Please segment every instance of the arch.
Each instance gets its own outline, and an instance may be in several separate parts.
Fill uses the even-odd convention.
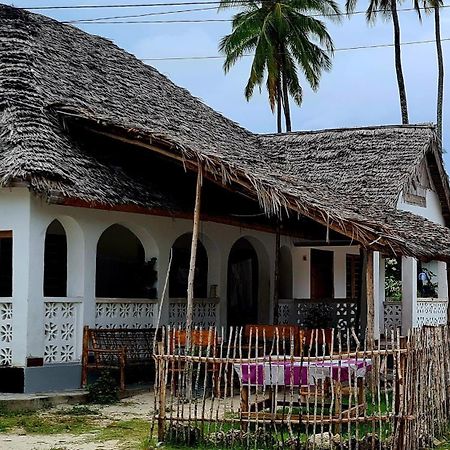
[[[44,251],[44,265],[43,288],[44,297],[67,297],[67,280],[68,252],[67,237],[65,229],[59,219],[54,219],[47,228],[45,236]]]
[[[177,238],[172,246],[172,260],[169,278],[169,297],[174,298],[183,298],[187,296],[187,286],[191,249],[192,233],[185,233]],[[208,282],[208,254],[203,242],[199,239],[197,246],[196,265],[194,283],[194,298],[206,298],[208,294],[207,292]]]
[[[241,326],[247,323],[258,323],[259,304],[258,299],[259,295],[260,267],[260,262],[256,251],[249,239],[243,237],[237,240],[231,248],[228,259],[227,292],[227,320],[228,326]]]
[[[286,246],[280,247],[279,260],[279,274],[278,293],[280,299],[292,299],[293,293],[293,279],[292,258],[290,249]]]
[[[149,263],[145,263],[145,249],[140,239],[124,225],[114,224],[107,228],[100,237],[97,244],[96,273],[96,297],[111,298],[156,298],[155,290],[156,276],[155,266],[156,258],[152,258]]]

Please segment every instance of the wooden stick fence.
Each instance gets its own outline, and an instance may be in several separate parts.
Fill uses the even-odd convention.
[[[317,449],[325,448],[348,449],[411,449],[430,448],[435,438],[445,434],[450,417],[450,333],[447,327],[428,327],[412,331],[405,340],[392,330],[384,341],[371,342],[361,341],[353,330],[321,330],[307,331],[281,325],[277,327],[254,327],[222,329],[207,329],[195,328],[192,332],[188,352],[186,348],[186,331],[175,328],[164,328],[155,358],[157,370],[155,386],[155,423],[158,429],[158,439],[175,445],[203,445],[221,448],[268,448],[281,447]]]

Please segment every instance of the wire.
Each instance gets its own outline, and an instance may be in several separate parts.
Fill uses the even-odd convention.
[[[167,61],[190,60],[197,60],[220,59],[224,59],[226,56],[218,55],[210,55],[208,56],[202,56],[174,57],[147,58],[140,58],[141,61]],[[335,49],[334,52],[340,52],[357,50],[368,49],[383,48],[387,48],[394,47],[394,44],[374,44],[376,45],[360,46],[348,47]],[[425,40],[421,41],[414,41],[404,42],[400,44],[403,46],[407,45],[411,45],[426,44],[435,43],[435,40]],[[445,42],[450,41],[450,38],[445,38],[440,41]],[[254,56],[251,54],[244,54],[243,57],[249,57]]]
[[[23,8],[31,11],[34,10],[48,10],[89,9],[112,8],[131,8],[146,7],[189,6],[198,5],[202,6],[209,5],[221,5],[222,2],[217,0],[208,0],[206,1],[180,2],[160,3],[162,2],[152,3],[146,3],[138,4],[134,3],[126,4],[117,4],[101,5],[97,4],[85,5],[60,5],[38,6]],[[252,3],[248,0],[235,0],[232,7],[237,7]],[[416,8],[411,7],[409,8],[403,8],[396,10],[399,12],[405,12],[416,11]],[[355,11],[344,15],[355,15],[366,14],[366,11]],[[323,17],[342,15],[335,13],[328,14],[317,15]],[[418,7],[419,10],[429,10],[429,7]],[[272,2],[272,0],[259,0],[261,3]],[[450,5],[442,5],[439,9],[450,7]],[[379,10],[375,10],[372,12],[384,12],[380,9]]]
[[[211,6],[213,7],[202,8],[184,9],[180,10],[157,12],[153,12],[141,14],[129,15],[124,15],[104,17],[93,18],[81,19],[75,19],[67,21],[62,22],[68,24],[79,23],[85,23],[110,20],[119,19],[137,18],[150,16],[161,15],[166,15],[182,13],[195,12],[200,12],[204,11],[217,10],[217,6]]]
[[[100,25],[115,24],[134,24],[132,25],[141,24],[173,24],[196,23],[208,23],[227,22],[231,22],[231,19],[175,19],[173,20],[142,20],[112,21],[89,21],[85,22],[84,20],[68,21],[63,21],[60,23],[69,24],[93,25],[102,24]]]

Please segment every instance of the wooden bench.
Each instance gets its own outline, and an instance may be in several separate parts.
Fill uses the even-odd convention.
[[[120,389],[125,390],[125,368],[131,366],[136,366],[153,364],[153,348],[156,330],[154,328],[142,329],[130,329],[126,328],[116,329],[106,329],[104,328],[94,329],[85,326],[83,336],[82,371],[82,385],[84,388],[87,384],[88,373],[89,369],[115,369],[119,371]]]

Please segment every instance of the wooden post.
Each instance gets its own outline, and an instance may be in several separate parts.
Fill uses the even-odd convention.
[[[273,323],[277,326],[279,319],[279,311],[278,313],[279,305],[279,281],[280,275],[279,277],[280,253],[280,226],[278,222],[276,232],[275,252],[274,285],[274,302],[273,319]]]
[[[446,262],[446,266],[447,282],[447,325],[450,325],[450,307],[449,309],[450,301],[450,262]]]
[[[367,261],[366,266],[366,287],[367,309],[367,340],[368,348],[373,349],[374,329],[374,317],[375,313],[374,296],[374,282],[373,275],[374,271],[373,256],[373,250],[366,250]]]
[[[194,285],[196,261],[197,247],[199,231],[200,213],[201,190],[202,178],[202,172],[200,162],[198,168],[196,187],[195,205],[194,210],[193,226],[190,261],[188,278],[187,297],[186,328],[186,351],[189,352],[190,350],[193,315]]]

